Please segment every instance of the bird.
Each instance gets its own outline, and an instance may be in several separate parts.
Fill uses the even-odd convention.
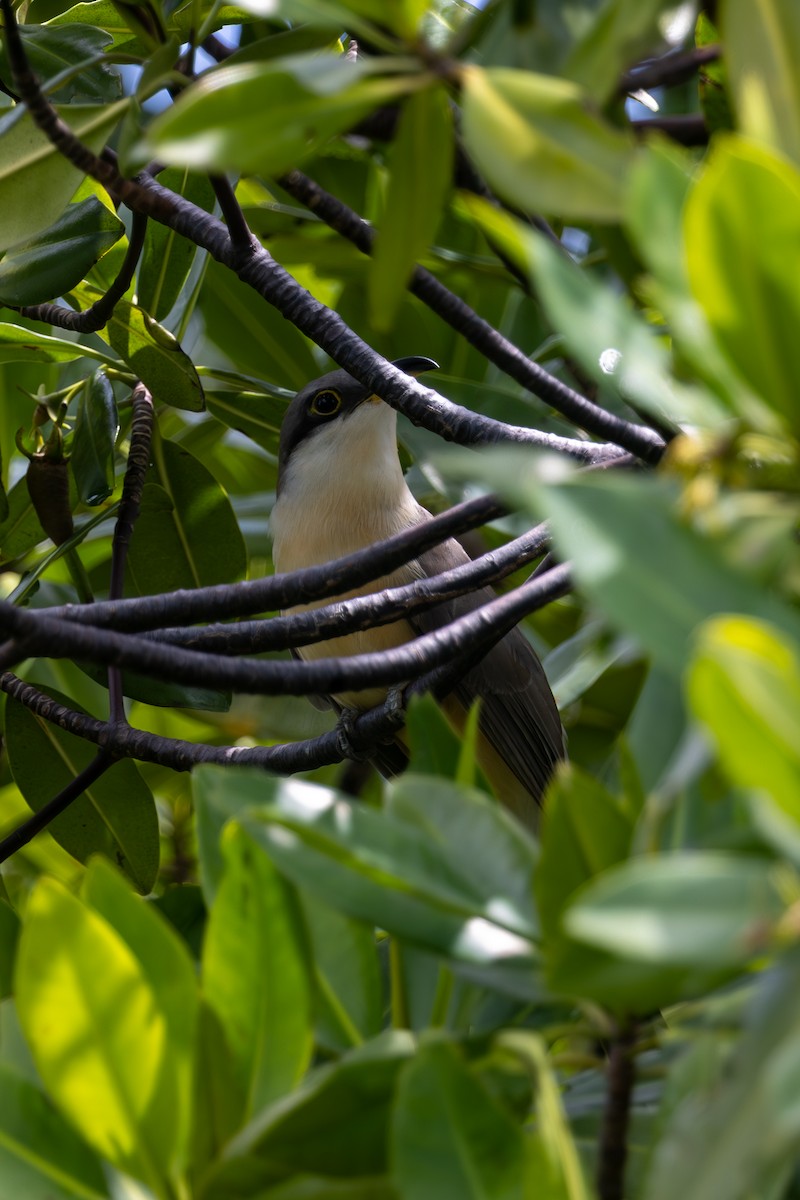
[[[315,565],[355,552],[433,518],[416,500],[406,482],[398,453],[395,409],[341,368],[308,383],[290,402],[281,425],[276,499],[271,516],[274,568],[281,573]],[[544,793],[558,763],[566,757],[565,738],[556,703],[540,661],[522,631],[516,626],[455,684],[451,693],[438,702],[452,728],[461,733],[471,706],[480,700],[476,759],[499,800],[535,832]],[[293,651],[305,661],[334,656],[344,657],[401,646],[420,634],[439,629],[494,598],[493,590],[486,587],[381,627],[343,634]],[[377,579],[333,598],[339,600],[370,594],[432,576],[471,561],[459,542],[451,538]],[[372,688],[328,696],[323,702],[348,716],[383,703],[391,688]],[[376,748],[372,760],[383,775],[396,775],[408,762],[408,749],[400,730],[390,745]],[[432,359],[414,356],[397,359],[393,365],[413,377],[438,366]],[[333,600],[294,606],[287,613],[302,612]]]

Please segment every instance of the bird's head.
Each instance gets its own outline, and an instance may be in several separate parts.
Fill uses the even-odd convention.
[[[355,379],[345,370],[339,369],[314,380],[297,393],[287,409],[281,428],[279,453],[278,492],[285,480],[289,462],[300,446],[311,449],[312,443],[320,455],[314,455],[315,460],[324,455],[329,470],[337,470],[367,455],[371,457],[390,452],[396,457],[394,438],[395,412],[376,394]],[[393,365],[408,374],[415,376],[438,367],[434,361],[425,357],[412,356],[395,360]]]

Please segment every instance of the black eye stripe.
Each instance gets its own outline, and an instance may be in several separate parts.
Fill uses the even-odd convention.
[[[327,416],[335,414],[340,408],[342,403],[341,397],[338,392],[331,389],[326,389],[317,393],[313,398],[309,407],[309,410],[312,414],[320,416]]]

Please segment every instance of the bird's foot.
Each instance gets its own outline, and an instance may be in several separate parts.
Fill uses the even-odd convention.
[[[389,688],[384,705],[386,716],[391,722],[392,729],[396,730],[404,727],[406,716],[405,686],[399,685]]]
[[[342,757],[351,761],[360,762],[368,761],[372,756],[370,750],[358,747],[354,741],[355,730],[354,725],[361,713],[358,709],[343,707],[340,713],[336,728],[337,748]]]

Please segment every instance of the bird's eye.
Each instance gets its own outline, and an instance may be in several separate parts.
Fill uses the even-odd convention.
[[[329,416],[334,414],[341,408],[342,400],[338,392],[331,389],[327,389],[317,393],[313,398],[310,407],[310,412],[315,415]]]

